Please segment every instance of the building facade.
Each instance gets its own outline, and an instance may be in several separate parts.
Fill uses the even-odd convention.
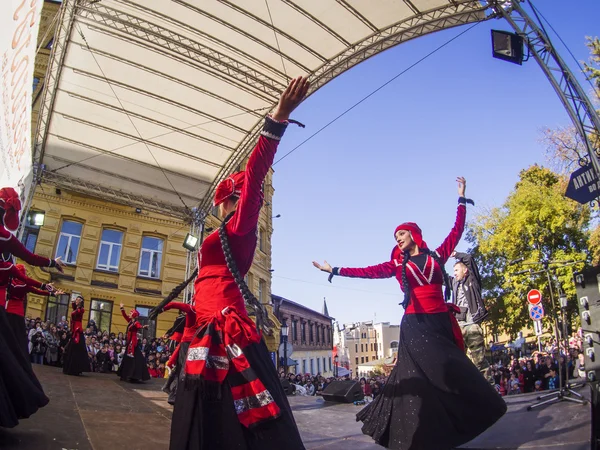
[[[392,325],[388,322],[375,323],[370,321],[344,324],[341,328],[336,322],[336,330],[334,334],[336,350],[339,358],[339,365],[351,370],[353,378],[361,372],[368,372],[378,365],[375,361],[379,361],[383,364],[384,360],[395,357],[397,353],[399,334],[399,325]]]
[[[276,316],[282,324],[288,324],[288,342],[293,346],[293,353],[287,356],[297,364],[287,368],[290,373],[300,374],[321,375],[327,377],[333,376],[334,363],[332,352],[333,345],[332,318],[327,314],[320,313],[295,302],[273,294],[273,304]],[[278,361],[283,358],[284,354],[278,354]],[[326,307],[323,312],[327,312]]]
[[[188,251],[182,245],[191,226],[182,220],[99,198],[72,192],[58,185],[43,184],[36,187],[31,207],[26,219],[26,227],[22,240],[30,251],[52,258],[60,256],[67,265],[63,274],[36,267],[28,267],[28,275],[45,282],[51,281],[67,295],[46,299],[29,294],[26,315],[56,322],[63,316],[69,318],[71,297],[82,295],[85,300],[86,315],[84,324],[93,319],[100,329],[114,332],[125,331],[125,321],[120,313],[119,304],[124,303],[126,310],[137,307],[142,322],[151,326],[143,333],[150,337],[161,336],[170,328],[177,313],[170,311],[160,315],[156,324],[148,319],[148,312],[185,279]],[[272,199],[274,192],[271,170],[264,184],[264,205],[259,216],[258,241],[254,262],[246,278],[247,284],[268,310],[270,322],[274,324],[273,334],[265,337],[269,350],[276,352],[279,342],[280,323],[273,314],[271,302],[271,273]],[[61,2],[46,0],[42,9],[33,84],[32,133],[35,136],[45,79]],[[205,236],[220,225],[220,221],[214,214],[208,216],[205,225]],[[183,301],[183,294],[178,300]]]

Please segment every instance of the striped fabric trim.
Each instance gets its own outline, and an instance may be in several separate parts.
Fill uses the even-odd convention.
[[[265,390],[261,392],[254,396],[250,396],[240,399],[234,401],[234,406],[237,414],[239,415],[244,413],[252,409],[261,408],[275,402],[273,398],[269,391],[265,389]]]

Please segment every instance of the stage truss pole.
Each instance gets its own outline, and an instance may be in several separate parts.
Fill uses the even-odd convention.
[[[600,141],[600,118],[589,99],[573,74],[554,48],[549,38],[543,30],[526,12],[520,4],[522,0],[489,0],[488,4],[495,12],[495,16],[505,18],[519,36],[523,37],[532,55],[538,63],[551,83],[570,117],[588,152],[588,161],[579,161],[583,166],[590,163],[594,169],[596,176],[600,181],[600,148],[594,148]]]
[[[185,279],[188,279],[197,266],[198,264],[198,252],[204,238],[205,224],[207,215],[200,210],[195,208],[193,211],[192,221],[190,225],[190,235],[199,236],[199,242],[196,251],[188,251],[186,259],[186,264]],[[184,302],[191,305],[194,293],[194,282],[190,282],[184,290]]]

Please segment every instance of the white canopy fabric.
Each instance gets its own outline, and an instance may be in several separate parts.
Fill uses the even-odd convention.
[[[477,0],[65,0],[55,38],[34,148],[34,161],[44,165],[43,180],[69,189],[186,219],[190,218],[192,208],[208,211],[215,185],[238,167],[251,149],[262,126],[263,118],[274,106],[289,80],[296,75],[311,75],[312,93],[344,71],[385,49],[421,35],[485,19],[484,6]]]

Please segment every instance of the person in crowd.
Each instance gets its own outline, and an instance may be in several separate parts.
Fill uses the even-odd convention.
[[[140,329],[148,328],[148,325],[141,325],[137,319],[140,313],[135,309],[131,310],[129,316],[125,311],[124,306],[121,302],[120,311],[127,322],[126,341],[126,349],[124,357],[117,373],[122,381],[133,382],[141,382],[149,380],[150,376],[145,359],[138,345],[138,338],[137,334]]]
[[[82,322],[85,311],[84,306],[84,298],[78,295],[71,303],[72,307],[71,320],[71,337],[64,350],[63,363],[63,373],[69,375],[78,376],[85,372],[91,372],[91,362],[86,345],[86,339],[83,334]]]
[[[456,220],[453,228],[442,244],[432,251],[424,240],[419,225],[406,221],[393,231],[397,245],[393,249],[389,261],[365,268],[333,267],[326,262],[322,265],[313,261],[315,267],[330,274],[330,281],[333,276],[363,278],[397,278],[404,293],[403,305],[405,312],[401,321],[398,354],[395,366],[381,394],[357,414],[357,419],[363,423],[362,431],[384,447],[405,450],[417,448],[424,450],[442,450],[457,447],[473,439],[495,423],[507,410],[505,402],[466,356],[462,334],[454,314],[460,311],[457,306],[447,302],[450,292],[449,282],[444,265],[453,252],[463,233],[466,215],[465,178],[457,178],[459,198]],[[446,296],[441,290],[445,284]]]

